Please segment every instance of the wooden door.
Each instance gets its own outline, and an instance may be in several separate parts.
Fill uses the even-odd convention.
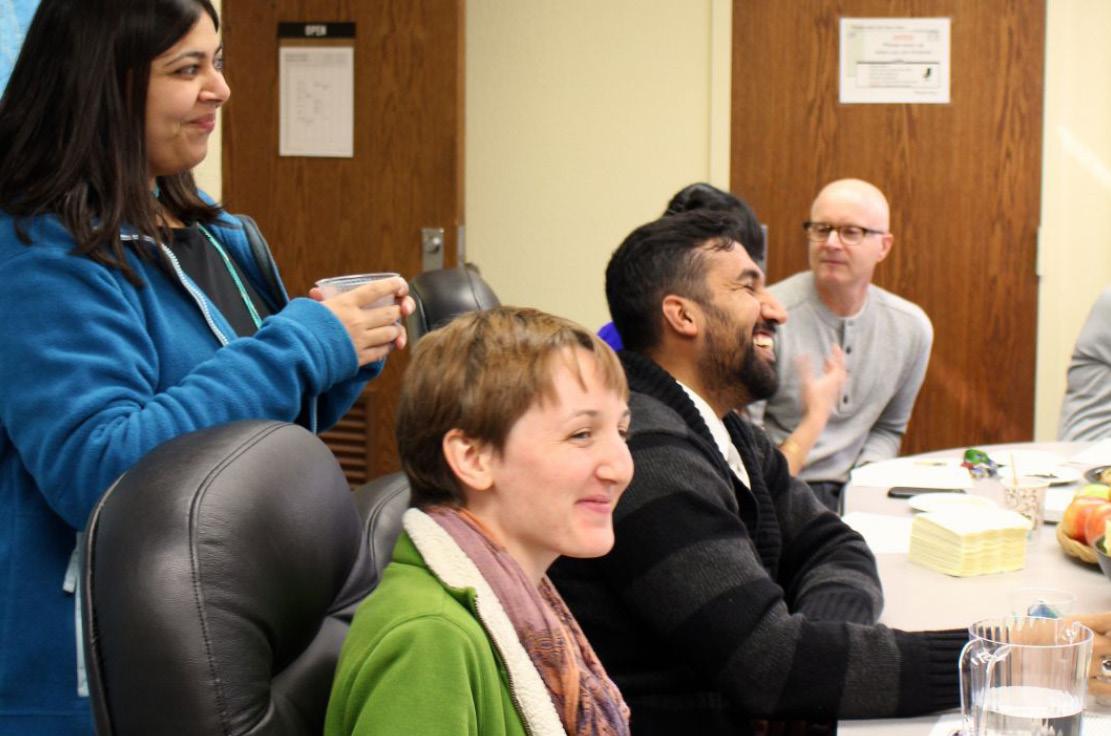
[[[876,283],[923,306],[934,324],[935,341],[928,373],[903,444],[903,452],[1032,439],[1033,427],[1037,299],[1036,252],[1040,208],[1045,2],[1036,0],[829,0],[733,0],[731,189],[749,200],[769,228],[768,276],[773,282],[807,268],[807,251],[801,228],[814,195],[827,181],[850,176],[870,180],[886,192],[892,207],[893,252],[876,270]],[[951,104],[867,104],[843,105],[838,102],[838,38],[840,17],[951,17]]]
[[[270,242],[291,295],[304,295],[319,277],[348,273],[395,270],[410,278],[421,271],[421,228],[438,227],[445,229],[445,266],[455,265],[456,234],[462,221],[463,143],[463,0],[223,0],[223,33],[231,98],[223,116],[223,185],[227,208],[255,216]],[[279,157],[278,22],[355,22],[353,42],[317,42],[354,44],[355,74],[354,158]],[[353,485],[398,468],[393,422],[399,379],[408,359],[405,351],[392,354],[382,375],[372,383],[347,418],[324,437],[340,459]]]

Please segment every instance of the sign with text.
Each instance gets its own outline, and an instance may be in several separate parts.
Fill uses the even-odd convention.
[[[950,100],[950,18],[840,18],[840,89],[839,102],[844,103],[919,103],[948,104]]]
[[[310,22],[279,22],[278,27],[278,37],[282,39],[355,39],[355,23],[349,22]]]

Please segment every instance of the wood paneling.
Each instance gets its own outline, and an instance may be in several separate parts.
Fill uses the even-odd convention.
[[[291,295],[302,295],[322,276],[374,271],[396,271],[409,278],[421,271],[420,228],[443,227],[446,233],[445,265],[455,265],[456,231],[462,220],[463,144],[462,0],[223,0],[226,72],[233,94],[223,116],[224,190],[228,209],[254,215],[270,242]],[[279,21],[355,21],[355,157],[350,159],[278,157],[279,114],[277,25]],[[391,354],[386,370],[371,386],[342,428],[328,435],[328,440],[349,469],[349,478],[367,472],[371,477],[398,469],[393,424],[398,382],[408,356],[404,352]],[[364,469],[354,469],[349,433],[364,426],[368,453]]]
[[[773,282],[807,267],[806,245],[800,226],[818,189],[829,180],[850,176],[871,180],[887,193],[892,209],[893,252],[876,271],[876,283],[921,305],[932,318],[936,338],[926,382],[919,396],[902,452],[1031,439],[1033,431],[1037,287],[1035,268],[1040,205],[1045,3],[1032,0],[806,0],[734,0],[731,189],[748,200],[769,227],[768,277]],[[838,101],[838,38],[840,17],[951,17],[951,105],[841,105]]]

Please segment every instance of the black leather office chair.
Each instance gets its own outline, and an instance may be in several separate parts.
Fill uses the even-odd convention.
[[[353,497],[334,457],[316,437],[298,426],[249,420],[190,434],[161,445],[121,478],[96,506],[86,533],[83,612],[90,695],[100,735],[252,735],[321,734],[336,659],[356,606],[375,586],[392,549],[408,499],[407,485],[370,484]]]
[[[459,315],[470,311],[492,308],[500,305],[499,299],[475,269],[464,266],[455,268],[426,271],[413,278],[410,283],[410,291],[416,305],[416,310],[408,319],[406,325],[410,342],[414,343],[428,332],[444,324]]]

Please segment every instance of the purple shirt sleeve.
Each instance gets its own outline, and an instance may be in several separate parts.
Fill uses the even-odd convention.
[[[619,351],[623,349],[623,343],[620,335],[612,322],[605,325],[598,330],[597,335],[615,351]]]

